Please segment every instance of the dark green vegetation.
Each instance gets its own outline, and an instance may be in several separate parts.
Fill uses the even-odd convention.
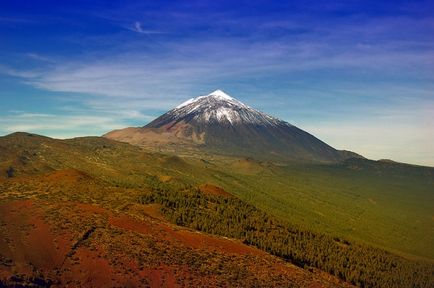
[[[323,270],[330,271],[329,260],[338,265],[333,267],[333,273],[339,273],[341,255],[337,251],[359,251],[356,247],[362,247],[374,253],[378,252],[378,260],[385,269],[397,261],[397,267],[410,267],[418,271],[425,269],[423,258],[434,259],[434,169],[393,163],[371,161],[363,159],[352,159],[340,164],[280,164],[212,155],[201,155],[185,154],[181,157],[149,152],[137,147],[97,137],[90,137],[65,140],[57,140],[26,133],[18,133],[0,138],[0,177],[7,181],[22,177],[31,177],[59,169],[73,168],[84,172],[92,177],[85,186],[59,193],[59,199],[100,204],[118,210],[136,201],[139,193],[155,186],[155,177],[164,179],[171,185],[178,183],[182,187],[209,183],[220,186],[246,203],[234,199],[225,204],[211,197],[211,201],[231,211],[237,207],[247,217],[247,211],[272,219],[273,223],[257,222],[273,232],[273,237],[279,237],[277,223],[284,223],[309,235],[319,235],[305,240],[312,241],[337,239],[327,243],[334,258],[317,260],[306,254],[292,255],[286,251],[281,252],[277,241],[273,247],[266,248],[258,242],[248,242],[304,265],[318,267],[322,260]],[[5,192],[22,191],[12,197],[45,197],[40,192],[20,183],[21,187],[13,187]],[[200,215],[188,214],[181,224],[194,227],[187,219],[197,219]],[[360,275],[349,273],[348,279],[367,279],[365,274]],[[235,228],[225,235],[242,239]],[[99,190],[85,188],[96,183],[102,183]],[[417,279],[434,277],[431,273],[419,275]],[[412,260],[387,254],[383,249]],[[382,249],[367,248],[363,243],[367,243]],[[370,281],[378,281],[381,270]],[[360,270],[365,264],[351,264]],[[113,189],[123,189],[121,193],[113,194]],[[212,210],[196,210],[209,213],[212,220]],[[220,229],[207,232],[220,234]],[[177,218],[165,210],[166,215]],[[10,167],[14,177],[9,177]],[[184,199],[190,201],[190,195]],[[173,210],[176,214],[182,210]]]
[[[400,164],[392,164],[360,159],[351,159],[341,164],[329,165],[291,165],[269,168],[262,162],[260,166],[254,162],[249,163],[250,169],[256,167],[259,171],[249,171],[233,174],[245,188],[231,189],[231,185],[223,186],[233,191],[241,198],[275,215],[302,226],[319,231],[364,242],[396,252],[434,260],[434,169]]]
[[[379,249],[302,229],[273,217],[238,199],[224,196],[205,195],[196,188],[192,187],[174,188],[178,185],[163,184],[154,178],[154,186],[151,193],[146,193],[139,198],[139,202],[143,204],[154,203],[164,204],[162,211],[165,216],[176,224],[186,226],[209,233],[241,239],[246,243],[288,260],[302,267],[314,266],[360,287],[434,287],[434,264],[415,263]]]

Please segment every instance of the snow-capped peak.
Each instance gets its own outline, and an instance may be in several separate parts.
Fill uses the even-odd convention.
[[[167,113],[166,114],[171,120],[178,121],[181,119],[187,119],[205,123],[213,123],[217,122],[222,123],[226,122],[233,125],[237,123],[273,125],[281,124],[285,122],[253,109],[234,98],[233,98],[221,90],[217,90],[209,94],[190,99],[186,101]]]
[[[207,95],[195,97],[188,100],[175,107],[175,109],[179,109],[190,104],[198,101],[204,98],[214,98],[220,100],[232,101],[236,100],[224,92],[222,90],[218,89]]]
[[[211,93],[206,96],[215,96],[230,100],[231,100],[235,99],[233,98],[221,90],[219,89]]]

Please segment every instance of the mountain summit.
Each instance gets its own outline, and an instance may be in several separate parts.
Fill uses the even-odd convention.
[[[355,153],[337,150],[308,133],[286,122],[249,107],[221,90],[217,90],[209,94],[190,99],[157,118],[145,126],[136,128],[131,127],[107,133],[104,137],[150,148],[157,148],[162,151],[177,152],[194,149],[206,152],[271,160],[288,160],[334,162],[353,157],[361,157]]]
[[[220,90],[217,90],[209,94],[190,99],[165,114],[146,126],[149,127],[158,128],[173,122],[173,121],[177,122],[188,119],[191,122],[200,123],[204,125],[214,124],[227,125],[255,124],[262,125],[275,125],[287,123],[251,108]]]

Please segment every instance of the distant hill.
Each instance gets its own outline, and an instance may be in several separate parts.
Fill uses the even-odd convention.
[[[325,162],[335,162],[354,157],[362,157],[354,152],[337,150],[308,133],[284,121],[258,111],[244,104],[220,90],[217,90],[208,95],[190,99],[164,114],[145,126],[137,128],[132,127],[107,133],[103,137],[150,148],[160,147],[166,151],[171,149],[178,150],[184,147],[189,149],[193,148],[214,153],[220,153],[226,155],[249,156],[261,159],[310,161]]]

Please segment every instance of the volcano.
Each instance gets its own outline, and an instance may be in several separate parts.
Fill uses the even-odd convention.
[[[131,127],[106,133],[104,137],[136,145],[148,147],[158,147],[163,150],[168,150],[172,147],[174,152],[186,147],[197,149],[205,152],[236,156],[251,157],[262,160],[290,160],[328,162],[336,162],[355,157],[362,157],[353,152],[337,150],[310,134],[289,123],[256,110],[248,106],[219,89],[209,94],[190,99],[152,121],[144,127]]]

